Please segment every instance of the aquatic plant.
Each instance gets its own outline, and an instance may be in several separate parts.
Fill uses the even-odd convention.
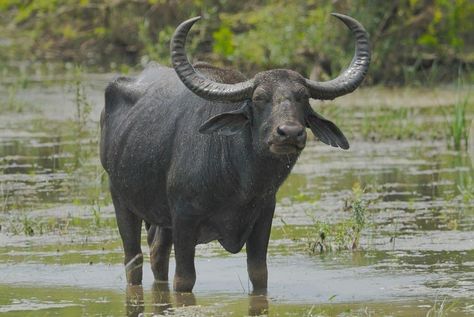
[[[320,253],[331,251],[348,250],[356,250],[360,248],[360,237],[363,230],[367,225],[367,202],[362,199],[364,190],[358,182],[353,184],[351,196],[345,203],[345,210],[351,212],[351,216],[337,223],[332,224],[317,220],[313,218],[313,224],[311,232],[307,242],[307,249],[311,254]]]
[[[43,234],[43,226],[42,222],[36,222],[27,215],[27,213],[22,214],[24,215],[20,215],[13,217],[8,217],[4,227],[2,229],[4,231],[14,235],[18,235],[33,236],[36,234]]]
[[[457,187],[458,190],[461,195],[463,201],[465,202],[469,202],[474,199],[474,172],[471,168],[470,172],[466,173],[459,173],[458,176],[456,183]]]
[[[463,99],[458,98],[457,102],[454,104],[453,111],[451,115],[452,117],[450,121],[449,132],[449,137],[452,143],[453,148],[458,151],[462,149],[463,143],[465,149],[467,149],[468,141],[468,132],[466,116],[466,109],[469,101],[469,97],[468,95]]]
[[[20,113],[24,111],[26,106],[26,103],[17,99],[18,86],[17,85],[13,85],[8,88],[7,94],[7,98],[0,100],[0,113],[5,113],[9,112]]]
[[[470,202],[468,201],[474,200],[474,184],[471,179],[468,185],[469,186],[458,186],[458,190],[459,190],[465,202]]]
[[[426,316],[427,317],[443,317],[448,316],[449,313],[454,309],[458,302],[454,301],[450,303],[448,303],[445,297],[442,301],[436,300],[435,301],[432,307],[427,311]]]
[[[102,226],[101,215],[100,209],[100,205],[97,203],[96,205],[91,207],[91,209],[93,217],[94,225],[99,228],[100,227]]]
[[[356,309],[346,309],[342,314],[337,310],[337,306],[319,305],[314,305],[302,316],[307,317],[319,317],[340,316],[363,317],[370,317],[375,315],[367,306]],[[335,294],[329,300],[331,303],[331,299],[335,297]]]
[[[30,219],[25,215],[22,219],[23,230],[25,235],[29,236],[33,236],[34,235],[34,231],[32,223]]]
[[[447,98],[443,95],[440,104],[433,104],[439,99],[427,93],[415,94],[411,89],[395,89],[391,90],[383,89],[369,89],[359,91],[363,100],[369,104],[351,104],[351,100],[346,100],[339,106],[338,102],[319,104],[315,107],[324,116],[338,123],[342,131],[348,134],[349,140],[365,140],[375,142],[390,140],[443,140],[447,138],[446,127],[446,121],[436,119],[446,114],[444,110],[450,103],[444,103]],[[367,100],[369,99],[381,99],[380,103]],[[465,95],[467,89],[463,89],[458,93]]]
[[[74,181],[71,189],[71,193],[76,204],[81,204],[85,202],[91,206],[91,212],[95,220],[96,225],[100,227],[100,222],[98,219],[100,212],[100,204],[103,200],[103,185],[107,180],[103,170],[91,160],[96,158],[97,152],[98,133],[99,127],[91,118],[92,104],[87,95],[84,83],[82,69],[76,66],[72,88],[74,95],[75,113],[72,132],[75,144],[72,150],[73,158],[73,164],[68,168],[68,172]],[[84,183],[93,184],[84,190],[82,189]]]
[[[76,67],[75,71],[74,88],[74,99],[76,110],[74,125],[75,127],[74,131],[76,143],[76,150],[74,154],[75,160],[75,169],[82,165],[84,160],[91,156],[90,150],[87,152],[80,141],[89,136],[90,132],[87,128],[88,122],[89,124],[91,120],[90,115],[92,108],[90,101],[88,100],[82,78],[82,71],[80,67]]]
[[[362,198],[364,191],[361,186],[359,182],[353,183],[352,192],[352,202],[350,206],[352,211],[351,221],[353,222],[354,238],[352,246],[352,249],[357,249],[359,246],[360,236],[361,232],[365,226],[366,222],[366,205]]]
[[[462,149],[463,145],[465,150],[469,149],[468,148],[468,144],[469,132],[468,122],[466,116],[466,111],[469,105],[470,91],[468,89],[468,93],[463,96],[461,96],[460,92],[463,87],[463,82],[462,69],[459,69],[458,72],[457,87],[458,95],[451,114],[450,115],[451,119],[448,119],[448,136],[451,142],[454,149],[458,151]]]
[[[403,139],[410,139],[419,137],[420,133],[418,133],[424,129],[422,125],[413,121],[412,118],[413,118],[419,115],[420,109],[414,108],[405,108],[395,109],[388,107],[381,107],[378,109],[364,109],[365,113],[362,120],[361,130],[362,136],[366,139],[374,140],[387,139],[394,139],[398,140]]]
[[[11,191],[10,190],[6,190],[5,187],[4,183],[0,183],[0,197],[2,197],[2,207],[1,212],[4,213],[7,211],[8,207],[9,200],[11,193]]]

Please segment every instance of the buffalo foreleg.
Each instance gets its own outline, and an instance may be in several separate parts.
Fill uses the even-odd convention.
[[[252,283],[254,292],[259,293],[266,290],[267,288],[268,273],[266,260],[267,256],[267,251],[271,228],[272,220],[275,206],[274,202],[263,209],[260,217],[256,222],[246,243],[247,261],[247,268],[250,280]]]
[[[150,257],[151,267],[154,277],[156,281],[168,281],[169,262],[170,254],[172,246],[172,232],[171,228],[167,228],[151,225],[148,231],[148,242],[150,250]]]
[[[179,217],[174,217],[173,222],[172,234],[175,253],[176,269],[174,279],[174,290],[178,292],[191,292],[196,280],[196,275],[194,261],[195,251],[195,247],[197,240],[197,233],[198,223],[195,218]]]

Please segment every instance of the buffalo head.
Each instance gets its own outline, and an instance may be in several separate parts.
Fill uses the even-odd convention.
[[[339,14],[332,14],[344,22],[356,37],[356,45],[355,54],[349,67],[336,78],[326,82],[319,82],[307,79],[292,70],[282,69],[270,70],[258,73],[252,79],[236,84],[228,84],[215,82],[194,69],[187,59],[185,48],[186,37],[191,27],[200,17],[189,19],[178,26],[171,41],[171,52],[173,66],[182,82],[193,92],[204,99],[225,102],[243,102],[243,106],[237,110],[220,114],[211,118],[200,127],[200,133],[211,133],[215,132],[226,135],[232,135],[249,126],[259,143],[273,154],[287,154],[298,153],[304,148],[306,141],[306,134],[305,127],[309,127],[319,140],[334,147],[349,148],[348,141],[335,124],[313,111],[309,103],[309,99],[330,100],[354,91],[361,83],[367,72],[370,61],[370,52],[367,33],[361,24],[351,17]]]

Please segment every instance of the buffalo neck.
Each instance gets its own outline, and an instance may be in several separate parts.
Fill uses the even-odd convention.
[[[262,143],[257,141],[252,135],[251,129],[249,128],[234,136],[221,138],[224,144],[223,159],[229,167],[223,170],[233,173],[238,173],[234,177],[240,180],[239,185],[247,195],[275,195],[278,189],[290,173],[298,158],[298,154],[278,155],[271,153]]]

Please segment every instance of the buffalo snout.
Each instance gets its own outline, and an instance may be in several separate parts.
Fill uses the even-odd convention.
[[[299,123],[288,122],[278,126],[275,130],[273,137],[269,143],[270,147],[270,151],[276,154],[287,154],[296,153],[300,151],[305,147],[307,135],[304,126]]]
[[[302,125],[298,124],[294,124],[290,123],[291,124],[284,124],[277,127],[277,134],[285,139],[294,140],[298,142],[307,140],[306,139],[306,134],[305,129]]]

